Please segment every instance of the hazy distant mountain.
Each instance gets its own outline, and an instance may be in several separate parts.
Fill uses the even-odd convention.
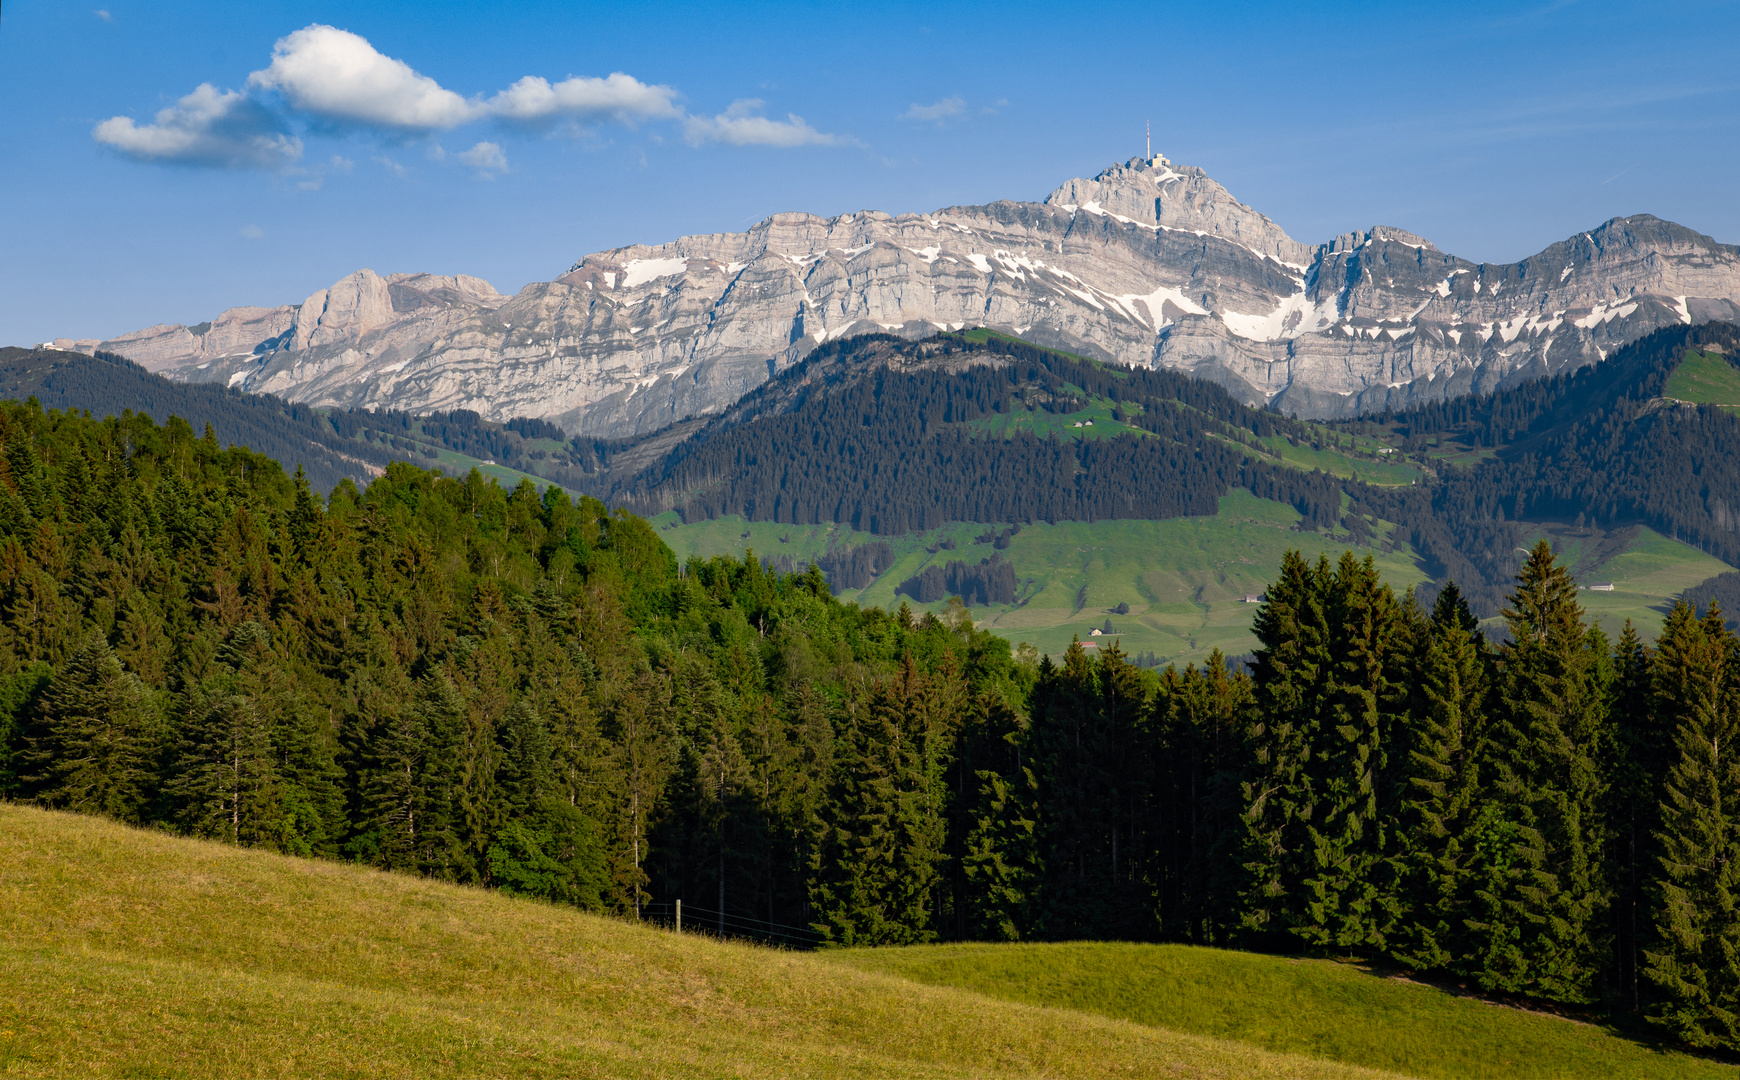
[[[1472,264],[1398,229],[1378,227],[1314,246],[1299,243],[1203,173],[1156,156],[1065,183],[1042,202],[1002,201],[923,214],[775,215],[746,232],[703,235],[587,255],[555,281],[531,284],[509,299],[476,278],[357,272],[295,306],[233,309],[198,327],[156,326],[101,343],[58,340],[58,347],[114,350],[173,380],[220,383],[315,405],[476,411],[486,418],[541,417],[577,433],[622,438],[723,409],[824,341],[874,330],[910,337],[980,325],[1119,363],[1180,369],[1216,381],[1244,402],[1327,418],[1451,397],[1599,361],[1616,348],[1662,326],[1740,318],[1740,249],[1647,215],[1618,218],[1515,264]]]

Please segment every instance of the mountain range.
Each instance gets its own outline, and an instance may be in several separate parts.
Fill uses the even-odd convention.
[[[1399,228],[1375,227],[1314,245],[1299,242],[1199,169],[1155,155],[1066,182],[1040,202],[1003,201],[918,214],[773,215],[745,232],[699,235],[585,255],[555,280],[530,284],[510,298],[476,277],[357,272],[293,305],[233,308],[198,326],[158,325],[105,341],[57,339],[56,348],[117,353],[177,382],[212,382],[320,407],[474,411],[487,420],[542,418],[575,435],[623,439],[720,411],[828,341],[877,331],[912,339],[981,325],[1107,362],[1182,371],[1221,384],[1239,401],[1306,418],[1337,418],[1449,399],[1597,363],[1621,346],[1661,327],[1740,319],[1740,249],[1646,214],[1617,218],[1514,264],[1471,263]]]

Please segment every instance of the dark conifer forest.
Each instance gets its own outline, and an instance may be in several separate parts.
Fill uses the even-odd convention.
[[[1429,610],[1382,584],[1371,561],[1287,558],[1257,617],[1258,651],[1243,664],[1142,670],[1112,643],[1051,661],[975,628],[965,607],[920,617],[839,603],[818,568],[770,574],[753,554],[678,563],[644,520],[588,499],[394,464],[364,489],[341,481],[325,500],[266,456],[138,415],[99,421],[11,401],[0,412],[0,791],[9,797],[220,841],[464,882],[628,917],[660,917],[681,898],[692,925],[804,946],[964,940],[1142,939],[1377,959],[1502,996],[1643,1018],[1692,1047],[1740,1049],[1739,773],[1725,750],[1740,732],[1740,644],[1719,612],[1676,607],[1653,642],[1633,630],[1609,641],[1580,612],[1575,583],[1544,543],[1507,587],[1501,634],[1484,635],[1455,584],[1439,588]]]

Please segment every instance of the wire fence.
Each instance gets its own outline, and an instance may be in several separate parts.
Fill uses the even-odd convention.
[[[759,942],[799,950],[813,950],[823,939],[814,929],[769,921],[749,915],[727,912],[681,903],[682,931]],[[641,905],[641,921],[675,928],[678,904],[674,902],[652,902]]]

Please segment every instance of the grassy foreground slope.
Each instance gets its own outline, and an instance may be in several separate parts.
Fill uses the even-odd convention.
[[[1418,1076],[1451,1078],[1652,1077],[1670,1078],[1735,1077],[1735,1067],[1639,1044],[1588,1024],[1491,1004],[1407,981],[1378,977],[1342,964],[1173,945],[1074,943],[1053,945],[959,945],[840,951],[824,955],[861,970],[895,974],[933,985],[969,989],[1006,1000],[1076,1009],[1348,1063],[1386,1068]]]
[[[258,1076],[438,1077],[717,1076],[959,1076],[1328,1077],[1378,1073],[1073,1010],[1034,1006],[852,968],[820,957],[714,942],[453,885],[183,839],[78,816],[0,804],[0,1074],[27,1076],[229,1077]]]

